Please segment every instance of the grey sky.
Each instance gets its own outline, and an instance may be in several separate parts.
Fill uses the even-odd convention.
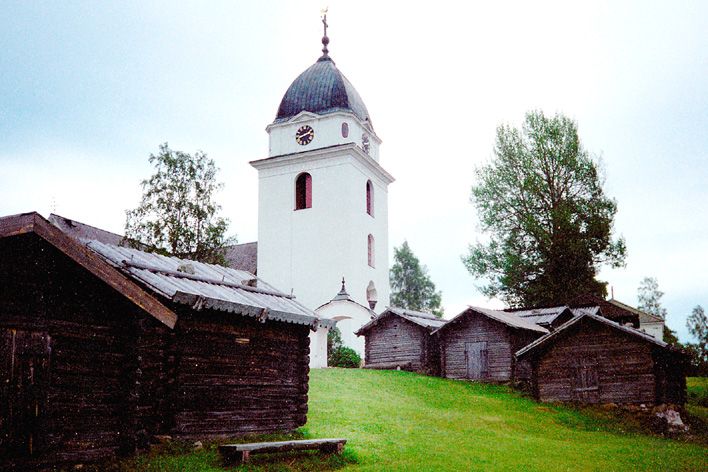
[[[469,243],[479,237],[474,209],[468,202],[474,167],[490,158],[497,124],[519,124],[528,109],[561,112],[577,120],[585,148],[602,157],[607,173],[606,191],[619,202],[616,230],[626,238],[629,251],[627,268],[602,272],[618,299],[635,305],[637,285],[643,276],[657,276],[669,314],[668,324],[686,339],[685,318],[696,304],[708,305],[708,2],[497,2],[329,2],[330,54],[364,99],[383,143],[380,162],[398,179],[390,188],[390,243],[397,246],[406,238],[442,291],[448,317],[468,304],[495,305],[481,297],[459,259]],[[220,198],[241,243],[256,239],[257,177],[247,161],[267,156],[266,125],[273,120],[280,100],[291,81],[318,58],[320,46],[319,1],[291,2],[2,2],[0,25],[0,215],[36,210],[45,215],[55,209],[59,214],[121,233],[125,209],[135,206],[140,196],[139,181],[151,173],[146,157],[164,141],[183,151],[203,150],[216,160],[226,187]]]

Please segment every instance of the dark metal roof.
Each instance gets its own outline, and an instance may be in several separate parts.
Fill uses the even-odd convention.
[[[253,274],[257,274],[257,242],[251,242],[236,245],[226,246],[224,256],[227,262],[228,267],[249,272]]]
[[[396,307],[388,307],[384,312],[360,328],[355,334],[359,336],[364,334],[377,324],[384,318],[394,315],[407,320],[422,327],[427,329],[428,331],[432,331],[441,327],[447,323],[447,320],[435,316],[429,313],[420,312]]]
[[[644,332],[631,327],[622,325],[599,314],[597,310],[585,309],[576,310],[576,316],[559,327],[554,331],[547,335],[543,336],[516,352],[516,358],[520,357],[560,338],[568,329],[583,319],[590,319],[610,327],[659,346],[665,348],[669,345]]]
[[[296,78],[286,92],[281,102],[274,122],[278,123],[286,121],[304,111],[310,112],[321,115],[341,111],[351,112],[364,122],[371,123],[368,111],[363,101],[353,86],[347,79],[336,67],[333,61],[327,56],[322,56],[315,64],[311,66]]]
[[[90,239],[99,241],[104,243],[116,245],[123,245],[123,236],[96,227],[54,214],[50,214],[48,221],[68,235],[77,239]]]

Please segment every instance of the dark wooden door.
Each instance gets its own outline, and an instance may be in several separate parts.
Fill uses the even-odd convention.
[[[50,350],[50,337],[47,333],[0,328],[0,457],[32,457],[42,449],[44,440],[41,424],[45,412],[49,372]]]
[[[573,397],[575,401],[586,403],[599,403],[600,399],[599,394],[598,361],[596,357],[583,357],[576,360],[573,379]]]
[[[465,344],[465,355],[467,370],[467,378],[476,380],[487,378],[487,342],[469,342]]]

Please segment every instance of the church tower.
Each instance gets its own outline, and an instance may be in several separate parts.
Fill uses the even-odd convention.
[[[283,97],[275,119],[266,129],[269,135],[269,157],[250,163],[259,172],[258,275],[282,291],[293,293],[298,301],[314,310],[332,300],[343,276],[346,281],[346,289],[352,301],[366,308],[375,306],[378,312],[389,304],[387,187],[394,180],[379,163],[379,147],[381,141],[376,134],[366,106],[353,86],[338,69],[328,53],[325,16],[322,56],[294,80]],[[345,344],[364,344],[353,336],[342,331]]]

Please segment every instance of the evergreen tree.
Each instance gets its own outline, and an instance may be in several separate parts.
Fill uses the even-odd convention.
[[[150,154],[149,161],[155,168],[155,173],[148,179],[142,181],[143,194],[140,205],[135,209],[126,211],[125,235],[128,242],[133,240],[147,246],[147,250],[178,257],[212,263],[225,264],[224,249],[226,245],[236,241],[225,237],[229,221],[216,215],[221,208],[214,200],[214,193],[224,185],[216,182],[217,169],[213,160],[200,151],[192,155],[179,151],[171,150],[165,142],[160,146],[158,155]]]
[[[394,249],[394,263],[390,270],[391,296],[391,305],[417,311],[429,312],[438,317],[442,317],[443,313],[441,306],[441,292],[436,291],[434,284],[428,275],[426,266],[420,264],[419,260],[414,254],[405,240],[401,247]]]
[[[626,251],[623,239],[612,239],[613,222],[617,207],[615,202],[604,194],[601,164],[581,146],[576,123],[561,114],[548,118],[540,111],[528,112],[521,130],[506,125],[498,127],[494,156],[489,164],[476,170],[477,181],[473,187],[471,199],[477,208],[482,228],[489,236],[487,241],[470,246],[470,253],[462,260],[471,274],[488,282],[480,289],[488,296],[498,296],[512,306],[534,306],[558,304],[583,294],[606,295],[606,283],[596,280],[597,271],[602,264],[618,267],[623,265]]]

